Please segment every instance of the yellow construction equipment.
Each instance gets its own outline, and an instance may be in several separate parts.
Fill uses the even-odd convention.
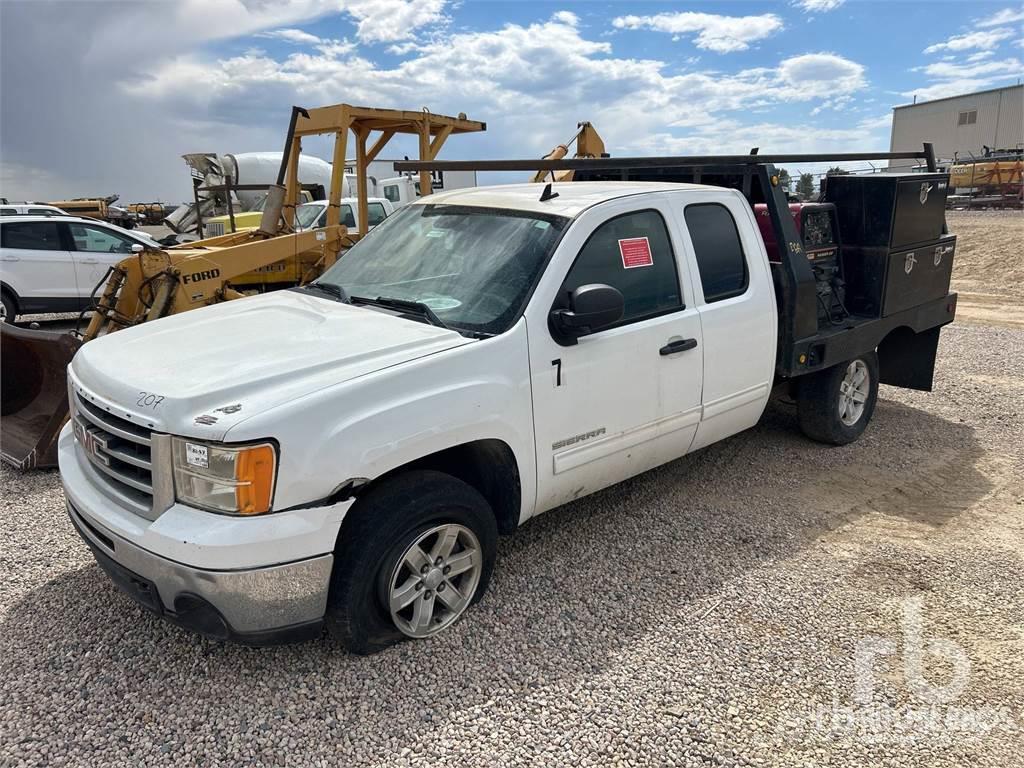
[[[541,159],[548,160],[561,160],[568,154],[570,146],[575,142],[576,146],[574,158],[595,158],[608,157],[603,140],[590,122],[579,122],[577,126],[577,134],[565,144],[559,145]],[[570,170],[562,171],[538,171],[532,179],[533,182],[556,181],[572,181],[574,172]]]
[[[292,285],[308,281],[335,263],[341,251],[355,239],[340,222],[340,203],[349,130],[355,135],[359,231],[367,232],[367,165],[397,133],[418,135],[421,160],[433,160],[449,135],[486,130],[485,123],[427,112],[369,108],[343,104],[313,109],[293,108],[277,184],[270,187],[260,226],[256,230],[229,234],[154,252],[137,245],[137,252],[113,267],[83,334],[55,334],[0,324],[3,429],[0,435],[0,459],[22,469],[55,465],[56,437],[67,416],[66,367],[77,348],[97,336],[173,314],[243,296],[230,285],[232,278],[282,262],[292,262]],[[294,212],[299,199],[298,161],[303,136],[335,135],[327,226],[312,231],[294,232]],[[430,194],[429,171],[421,176],[421,189]],[[373,132],[379,132],[371,146],[366,145]],[[272,279],[280,285],[280,274]]]

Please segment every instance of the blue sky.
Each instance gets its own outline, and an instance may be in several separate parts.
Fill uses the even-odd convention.
[[[1017,82],[1022,75],[1024,6],[1005,2],[863,2],[856,0],[791,0],[785,3],[505,2],[423,0],[183,0],[136,3],[3,0],[0,11],[0,195],[36,199],[118,193],[125,199],[183,200],[191,189],[181,154],[200,151],[237,152],[280,148],[290,104],[312,106],[340,102],[466,114],[489,123],[487,134],[450,140],[444,157],[537,157],[572,135],[577,120],[592,120],[613,154],[676,154],[745,151],[849,151],[888,148],[891,106]],[[397,143],[387,154],[414,153],[414,146]],[[327,157],[326,145],[312,142],[305,151]]]

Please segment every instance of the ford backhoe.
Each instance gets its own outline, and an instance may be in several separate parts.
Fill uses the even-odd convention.
[[[355,137],[359,232],[367,232],[367,166],[396,133],[418,135],[421,160],[433,160],[449,135],[486,130],[483,122],[419,111],[378,109],[341,104],[313,109],[293,108],[277,184],[270,187],[261,225],[254,231],[238,232],[162,250],[148,250],[136,245],[134,254],[113,267],[97,288],[92,315],[85,332],[54,333],[0,324],[3,428],[0,437],[0,459],[20,469],[52,466],[56,463],[55,438],[68,416],[66,367],[80,346],[98,336],[175,314],[244,296],[230,284],[232,279],[285,261],[294,286],[309,281],[334,264],[341,252],[359,238],[340,223],[340,208],[349,130]],[[335,138],[326,226],[312,231],[294,232],[294,215],[301,187],[298,172],[302,137],[333,134]],[[430,193],[429,173],[424,173],[420,188]],[[281,285],[280,269],[273,274],[274,284]],[[376,141],[366,146],[373,133]]]

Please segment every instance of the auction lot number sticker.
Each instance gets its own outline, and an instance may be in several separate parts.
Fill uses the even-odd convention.
[[[623,265],[624,269],[653,266],[653,260],[648,238],[644,237],[617,240]]]

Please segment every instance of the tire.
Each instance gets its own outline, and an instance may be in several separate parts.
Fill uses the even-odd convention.
[[[17,306],[12,296],[5,290],[0,291],[0,317],[0,322],[14,322],[17,314]]]
[[[866,428],[872,416],[877,400],[879,378],[877,354],[873,351],[804,378],[800,382],[797,398],[797,408],[799,423],[804,434],[816,441],[838,445],[848,444],[859,438]],[[856,395],[852,398],[846,394],[852,391]]]
[[[455,623],[486,592],[496,557],[497,527],[493,511],[481,494],[464,482],[441,472],[423,470],[404,473],[368,491],[349,512],[337,543],[325,622],[331,635],[349,651],[358,654],[374,653],[411,637],[429,637]],[[448,559],[437,565],[435,558],[443,534],[458,534],[450,557],[455,569],[475,560],[476,565],[460,573],[448,575]],[[425,554],[434,562],[415,573],[409,566],[410,561],[422,562]],[[393,616],[390,601],[393,595],[397,605],[411,596],[411,602]],[[422,539],[419,554],[409,548]],[[457,614],[449,605],[459,607]]]

